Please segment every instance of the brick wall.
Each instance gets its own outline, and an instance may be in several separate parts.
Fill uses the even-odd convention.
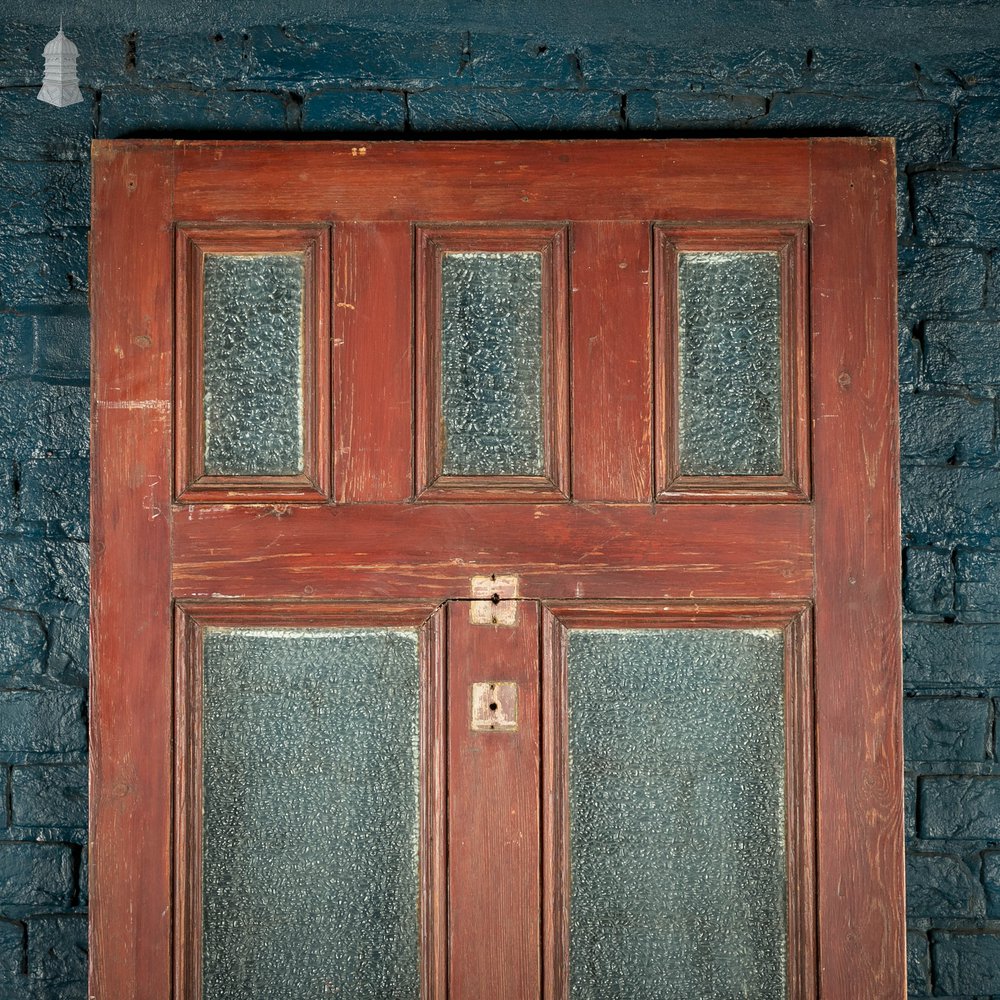
[[[911,996],[1000,998],[1000,771],[996,759],[996,699],[1000,697],[1000,483],[996,412],[1000,367],[1000,51],[898,56],[830,46],[719,50],[619,42],[563,42],[541,34],[521,37],[455,29],[383,31],[301,25],[205,30],[189,34],[74,28],[86,102],[60,111],[36,102],[41,48],[53,31],[7,22],[0,42],[0,792],[0,999],[83,999],[86,965],[85,724],[87,561],[87,307],[88,141],[92,136],[286,134],[890,134],[898,139],[907,774]]]

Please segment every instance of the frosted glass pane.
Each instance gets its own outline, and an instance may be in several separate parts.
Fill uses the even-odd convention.
[[[244,256],[210,253],[204,259],[203,357],[205,470],[209,475],[266,475],[295,474],[303,471],[302,399],[303,395],[303,298],[305,275],[302,254]]]
[[[413,630],[262,630],[208,629],[204,641],[203,776],[203,1000],[311,1000],[329,996],[366,1000],[416,1000],[418,996],[418,638]]]
[[[781,473],[780,271],[778,254],[771,252],[691,252],[678,254],[679,322],[679,416],[680,472],[687,475],[772,475]]]
[[[450,475],[541,475],[544,471],[542,431],[542,279],[541,254],[534,252],[465,252],[445,254],[442,259],[442,399],[443,473]]]
[[[570,932],[570,993],[572,1000],[664,1000],[668,998],[783,1000],[786,994],[786,878],[784,794],[783,637],[779,631],[714,629],[571,630],[569,642],[569,774],[571,871]]]

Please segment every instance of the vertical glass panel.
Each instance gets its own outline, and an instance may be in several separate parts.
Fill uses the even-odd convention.
[[[443,473],[449,475],[541,475],[544,471],[542,420],[542,254],[535,252],[454,252],[442,256],[442,378]]]
[[[413,630],[286,630],[208,629],[204,641],[203,724],[203,1000],[311,1000],[332,995],[364,1000],[416,1000],[418,996],[418,638]]]
[[[781,474],[780,266],[777,252],[680,252],[678,262],[679,330],[679,431],[680,473],[687,475],[774,475]]]
[[[570,994],[573,1000],[663,1000],[667,998],[782,1000],[786,995],[786,879],[784,794],[783,637],[780,631],[715,629],[571,630],[569,642],[569,773],[571,875],[570,928]]]
[[[203,375],[204,403],[205,473],[212,475],[288,475],[303,472],[303,301],[305,274],[303,254],[241,255],[210,253],[204,257]]]

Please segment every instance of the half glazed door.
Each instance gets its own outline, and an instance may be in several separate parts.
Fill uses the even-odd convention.
[[[493,1000],[725,1000],[900,1000],[904,995],[893,151],[889,140],[337,143],[119,141],[94,144],[93,623],[91,857],[92,995],[100,1000]]]

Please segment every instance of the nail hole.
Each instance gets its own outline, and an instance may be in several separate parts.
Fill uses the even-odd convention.
[[[496,702],[492,702],[489,704],[489,708],[491,712],[496,712],[498,708],[498,704]]]
[[[500,594],[495,592],[492,596],[491,600],[494,605],[499,604],[501,599]]]

